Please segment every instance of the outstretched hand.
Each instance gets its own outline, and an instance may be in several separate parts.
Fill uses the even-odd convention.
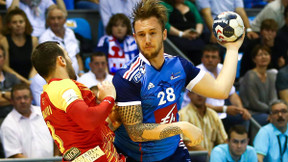
[[[245,31],[240,39],[239,39],[235,42],[221,42],[217,40],[218,44],[219,44],[224,47],[227,49],[225,50],[239,50],[239,49],[243,43],[245,36]]]

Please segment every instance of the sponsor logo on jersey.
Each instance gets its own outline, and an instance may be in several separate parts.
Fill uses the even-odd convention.
[[[76,93],[73,89],[69,89],[67,90],[63,93],[62,98],[66,101],[67,105],[68,105],[74,101],[78,99],[78,97]]]
[[[176,73],[172,73],[170,79],[173,80],[178,78],[182,75],[179,74],[182,72],[178,72]]]
[[[148,90],[150,90],[150,89],[155,87],[153,83],[150,82],[148,86]]]
[[[138,72],[134,75],[133,79],[137,84],[139,82],[144,75],[145,73],[145,66],[140,66]]]
[[[177,113],[177,107],[176,103],[173,104],[168,106],[164,108],[159,109],[154,112],[155,119],[156,123],[165,124],[175,122],[177,122],[177,117],[176,119]]]

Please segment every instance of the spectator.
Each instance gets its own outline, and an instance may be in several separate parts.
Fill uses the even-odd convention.
[[[242,59],[241,64],[240,75],[241,77],[244,76],[247,71],[254,68],[255,67],[255,63],[253,62],[252,55],[251,53],[254,47],[259,44],[266,46],[272,50],[275,44],[275,39],[277,31],[278,26],[274,19],[265,19],[261,24],[260,37],[256,39],[252,40],[250,40],[244,53]],[[272,67],[278,68],[279,66],[277,59],[277,58],[272,56],[271,60],[273,65]],[[275,53],[273,52],[272,52],[273,54]]]
[[[286,65],[286,66],[279,70],[278,74],[277,75],[276,82],[276,86],[280,99],[281,99],[288,103],[288,65]]]
[[[80,76],[85,73],[84,72],[84,68],[82,59],[79,53],[80,51],[79,45],[74,33],[72,29],[69,28],[64,26],[66,21],[67,16],[66,12],[65,12],[58,7],[57,6],[52,8],[48,11],[46,23],[47,22],[48,27],[49,26],[41,36],[39,39],[39,43],[42,43],[46,41],[55,41],[59,43],[68,53],[68,54],[72,61],[72,65],[76,73]]]
[[[163,5],[167,8],[168,12],[168,21],[165,26],[167,30],[168,34],[168,38],[182,51],[183,51],[186,56],[196,65],[201,63],[201,50],[204,46],[204,40],[200,36],[202,35],[203,27],[203,21],[195,5],[187,0],[164,0]]]
[[[284,25],[285,24],[283,12],[284,12],[284,8],[288,5],[288,0],[276,0],[272,2],[267,4],[261,11],[262,12],[258,13],[256,17],[251,24],[253,30],[257,32],[261,31],[260,30],[260,26],[263,20],[268,19],[273,19],[277,22],[278,26],[278,29],[282,28]]]
[[[10,73],[3,70],[4,65],[6,57],[6,55],[3,46],[0,45],[0,85],[1,96],[0,97],[0,125],[9,112],[11,111],[13,107],[10,102],[11,98],[11,90],[14,85],[20,83],[20,80],[14,75]]]
[[[279,30],[276,36],[275,41],[275,45],[273,51],[273,55],[276,55],[277,58],[280,58],[278,63],[279,67],[282,67],[288,64],[288,7],[287,5],[284,11],[285,25],[280,29]]]
[[[33,31],[32,36],[39,37],[45,30],[45,12],[50,9],[54,6],[55,7],[56,6],[53,2],[52,0],[6,0],[6,6],[8,10],[8,11],[18,7],[23,10],[26,14],[33,27]],[[55,0],[57,1],[57,5],[67,14],[66,8],[64,3],[63,0]]]
[[[210,37],[210,42],[212,43],[216,43],[216,38],[213,33],[212,30],[213,19],[219,14],[225,11],[234,11],[240,15],[243,20],[247,32],[246,36],[250,39],[255,39],[259,37],[258,34],[253,31],[252,30],[250,26],[248,18],[245,11],[243,7],[243,0],[217,0],[219,1],[211,0],[196,0],[196,4],[202,15],[210,32],[211,36]]]
[[[246,130],[243,126],[236,125],[232,127],[231,127],[228,134],[228,144],[222,144],[215,147],[212,151],[210,159],[210,162],[228,162],[226,161],[233,162],[257,162],[257,156],[255,151],[253,147],[249,146],[248,145],[248,134]]]
[[[43,119],[40,107],[36,107],[31,105],[32,99],[32,95],[28,85],[22,84],[18,84],[13,87],[11,93],[11,99],[14,108],[7,116],[3,122],[1,126],[1,138],[3,145],[6,157],[15,158],[34,158],[53,157],[53,141],[48,129]]]
[[[248,131],[249,122],[245,120],[249,120],[251,116],[247,109],[243,107],[242,102],[240,98],[236,92],[235,87],[233,86],[229,94],[229,100],[232,105],[226,106],[225,104],[225,100],[221,99],[207,98],[206,101],[206,105],[211,108],[217,112],[219,112],[219,117],[224,120],[223,121],[226,131],[228,131],[230,126],[236,124],[242,124],[246,126]],[[218,47],[219,46],[210,44],[211,45],[206,45],[203,50],[202,59],[201,58],[202,63],[199,65],[197,67],[209,73],[215,78],[219,75],[221,70],[223,66],[220,62],[221,62],[220,52]],[[185,95],[184,99],[187,100],[187,98]]]
[[[247,108],[258,123],[263,126],[263,125],[267,124],[267,119],[269,112],[269,104],[277,99],[276,86],[275,88],[276,73],[272,71],[266,71],[271,59],[270,50],[267,46],[257,45],[252,51],[252,57],[253,61],[256,65],[256,67],[248,71],[240,82],[239,94],[243,102],[243,106]]]
[[[85,85],[89,88],[90,88],[97,85],[99,83],[103,81],[108,81],[112,82],[112,80],[113,76],[108,73],[107,70],[107,58],[105,53],[101,52],[96,52],[90,56],[90,60],[89,66],[91,70],[88,72],[82,75],[77,81]]]
[[[206,150],[210,153],[212,150],[214,146],[225,143],[227,139],[227,135],[221,120],[218,116],[218,115],[214,110],[210,108],[205,105],[206,98],[199,95],[193,92],[188,92],[188,97],[190,98],[191,102],[186,107],[182,108],[179,112],[180,117],[180,121],[185,121],[189,122],[193,124],[199,128],[204,132],[203,137],[204,135],[204,138],[200,145],[196,146],[190,146],[190,140],[186,137],[183,138],[185,144],[189,151],[190,150]]]
[[[108,22],[111,18],[114,15],[118,13],[122,13],[128,17],[132,22],[132,18],[130,14],[132,13],[132,9],[133,9],[137,2],[142,1],[140,0],[102,0],[102,1],[100,0],[99,4],[101,19],[105,28],[107,28]],[[107,32],[106,34],[108,34]]]
[[[261,128],[257,134],[254,141],[254,147],[257,153],[258,161],[259,162],[274,162],[278,161],[279,162],[283,162],[288,161],[287,139],[288,133],[287,127],[288,115],[288,109],[287,105],[288,104],[283,101],[280,100],[273,102],[270,107],[270,113],[269,118],[271,123],[268,124]]]
[[[1,43],[3,46],[7,57],[5,63],[4,70],[13,74],[23,82],[30,84],[29,78],[33,77],[36,73],[35,69],[32,66],[31,59],[30,61],[32,50],[37,46],[38,42],[36,37],[31,36],[32,30],[33,30],[29,21],[25,13],[20,8],[16,8],[7,12],[5,19],[5,23],[3,33],[5,35],[1,41]]]
[[[31,81],[30,88],[32,93],[33,99],[32,104],[38,106],[42,105],[41,104],[40,101],[40,97],[43,90],[43,86],[47,83],[46,82],[38,73],[32,78],[31,77]]]
[[[106,30],[107,35],[104,36],[100,38],[96,51],[101,51],[107,54],[109,71],[112,74],[116,74],[114,73],[129,61],[135,56],[138,55],[139,51],[137,47],[137,45],[132,35],[132,30],[130,21],[126,15],[122,14],[117,14],[112,16],[107,25]]]

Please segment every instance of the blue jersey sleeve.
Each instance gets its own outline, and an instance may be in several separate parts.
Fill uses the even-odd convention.
[[[133,81],[129,81],[123,78],[122,73],[123,75],[123,70],[119,70],[114,76],[112,81],[115,87],[116,91],[116,102],[126,102],[137,101],[141,101],[140,92],[141,87],[140,86],[141,83],[134,83]]]
[[[185,86],[187,86],[191,80],[192,80],[199,74],[200,70],[199,68],[195,67],[192,63],[185,59],[181,57],[179,57],[180,60],[185,72],[187,77],[186,76],[186,81]]]

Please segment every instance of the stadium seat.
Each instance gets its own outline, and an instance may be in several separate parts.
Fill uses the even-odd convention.
[[[68,18],[66,22],[66,26],[70,28],[76,33],[82,36],[87,39],[90,39],[91,41],[92,37],[91,30],[89,22],[83,18]]]

